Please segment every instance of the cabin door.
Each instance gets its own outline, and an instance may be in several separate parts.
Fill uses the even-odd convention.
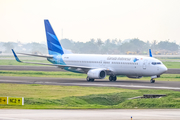
[[[147,66],[147,62],[146,58],[143,62],[143,65],[142,66],[145,71]]]

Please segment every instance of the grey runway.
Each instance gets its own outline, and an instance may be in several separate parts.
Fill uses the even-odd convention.
[[[109,109],[103,110],[99,109],[91,110],[23,110],[11,109],[9,110],[5,109],[1,109],[0,112],[0,120],[131,120],[131,116],[132,116],[132,120],[179,120],[180,118],[180,109]]]
[[[98,80],[100,79],[93,81],[95,82],[88,82],[84,79],[79,79],[61,78],[56,78],[38,77],[18,77],[12,76],[14,77],[6,76],[0,76],[0,83],[8,83],[25,84],[37,84],[50,85],[54,85],[71,86],[89,86],[106,87],[117,87],[121,88],[138,89],[167,89],[180,91],[180,82],[172,81],[158,81],[157,79],[155,83],[150,83],[149,81],[141,80],[118,80],[115,82],[111,82],[107,80]]]
[[[1,65],[0,68],[0,70],[15,70],[19,71],[17,70],[22,71],[65,71],[65,70],[58,68],[54,66],[15,66],[11,65],[5,66]],[[168,69],[168,71],[164,74],[180,74],[180,69]]]

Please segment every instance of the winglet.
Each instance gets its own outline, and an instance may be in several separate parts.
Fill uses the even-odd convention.
[[[13,49],[12,50],[12,51],[16,60],[16,61],[21,62],[17,56]]]
[[[149,51],[149,56],[152,57],[152,53],[150,48]]]

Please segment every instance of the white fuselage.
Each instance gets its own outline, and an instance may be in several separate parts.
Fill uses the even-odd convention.
[[[165,65],[159,60],[151,57],[138,56],[128,55],[104,55],[86,54],[65,54],[61,56],[60,55],[61,60],[57,61],[56,60],[57,64],[64,62],[64,64],[69,65],[84,66],[88,67],[92,67],[96,69],[102,68],[103,69],[107,69],[113,71],[113,74],[118,75],[137,76],[149,76],[160,75],[166,71],[167,71],[167,69]],[[78,69],[73,72],[80,71]]]

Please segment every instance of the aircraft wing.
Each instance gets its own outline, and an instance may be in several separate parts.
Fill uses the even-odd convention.
[[[33,54],[21,53],[16,53],[19,54],[26,55],[39,57],[52,58],[53,58],[53,56],[47,55],[39,55]],[[13,52],[13,49],[12,50]]]
[[[80,66],[70,65],[65,65],[55,64],[41,63],[28,62],[22,61],[19,59],[13,49],[12,50],[12,51],[17,62],[26,63],[32,64],[47,65],[52,66],[56,66],[63,69],[67,67],[67,69],[71,70],[75,69],[79,69],[81,72],[81,70],[86,73],[91,69],[99,69],[95,67]],[[107,72],[111,72],[112,71],[106,68],[101,68],[103,69],[107,71]],[[38,56],[39,58],[39,55],[35,55],[31,54],[29,55],[35,56]],[[23,52],[24,55],[28,55],[30,54],[24,54]],[[50,56],[44,56],[47,57],[52,57]],[[42,57],[44,57],[43,55]]]

